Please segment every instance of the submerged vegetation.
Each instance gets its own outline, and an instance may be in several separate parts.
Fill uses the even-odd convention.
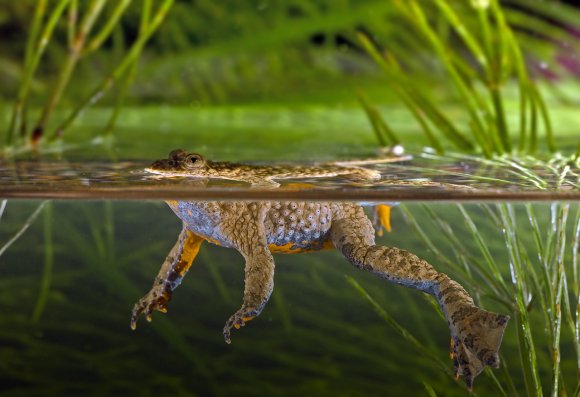
[[[97,391],[157,388],[182,389],[182,393],[238,390],[243,396],[259,390],[271,390],[274,395],[284,395],[290,390],[318,390],[321,396],[355,392],[375,394],[387,389],[394,394],[432,389],[436,395],[466,395],[463,381],[454,379],[448,353],[448,330],[433,298],[389,283],[353,268],[336,252],[277,257],[278,267],[275,294],[261,316],[238,333],[230,349],[225,347],[221,331],[225,319],[238,304],[243,280],[243,260],[229,250],[206,244],[164,317],[160,314],[133,334],[129,329],[130,308],[147,288],[179,230],[179,223],[156,203],[57,203],[49,209],[54,216],[39,218],[32,231],[3,255],[0,269],[1,303],[5,315],[0,318],[3,362],[0,378],[4,387],[28,382],[30,393],[43,387],[60,392],[79,386],[69,379],[83,379]],[[573,395],[577,386],[578,350],[577,326],[579,221],[579,205],[562,204],[406,205],[394,212],[393,231],[378,241],[414,251],[462,283],[485,309],[513,314],[502,348],[501,369],[488,371],[475,381],[474,394],[516,396]],[[25,218],[37,203],[18,203],[8,215]],[[55,353],[77,364],[72,368],[61,359],[48,369],[41,364]],[[377,318],[366,306],[368,302],[381,315]],[[43,249],[29,249],[31,238]],[[66,379],[57,375],[65,370],[72,376]],[[281,390],[275,386],[280,382],[290,389]],[[151,233],[134,233],[149,227]],[[8,230],[3,218],[0,231]],[[138,372],[140,382],[131,381]],[[21,267],[7,266],[18,261]],[[521,234],[522,228],[533,232]]]

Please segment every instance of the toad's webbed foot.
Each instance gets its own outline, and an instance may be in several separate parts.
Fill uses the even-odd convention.
[[[471,391],[474,378],[480,374],[487,365],[493,368],[498,368],[500,362],[498,352],[509,316],[491,313],[474,306],[463,311],[471,312],[466,315],[464,319],[459,320],[454,325],[452,320],[450,325],[451,333],[451,356],[453,360],[454,368],[454,372],[457,377],[463,376],[466,384]]]
[[[252,309],[246,309],[242,308],[235,313],[229,318],[224,327],[223,332],[224,338],[226,343],[231,344],[230,332],[232,328],[239,329],[245,325],[245,323],[250,321],[254,318],[259,314],[260,310]]]
[[[149,323],[152,319],[152,313],[155,311],[159,311],[163,313],[167,313],[167,305],[171,298],[172,292],[163,285],[161,284],[155,286],[133,306],[131,318],[131,328],[135,331],[138,319],[142,315],[144,315]]]

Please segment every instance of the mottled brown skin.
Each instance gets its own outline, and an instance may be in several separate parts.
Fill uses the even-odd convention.
[[[158,160],[149,166],[145,171],[165,176],[183,176],[193,178],[210,178],[231,180],[249,183],[253,186],[270,187],[276,187],[280,185],[274,180],[306,178],[320,178],[340,176],[346,176],[356,180],[376,180],[381,178],[379,172],[362,167],[361,165],[400,161],[409,159],[409,156],[389,156],[378,159],[343,162],[324,163],[319,165],[307,166],[288,165],[264,166],[225,162],[213,162],[205,159],[198,153],[189,153],[182,149],[171,151],[167,159]]]
[[[245,259],[245,286],[242,307],[227,320],[223,334],[229,344],[231,327],[238,328],[261,313],[272,292],[275,263],[271,252],[292,253],[307,252],[332,247],[338,249],[348,261],[360,269],[369,271],[387,280],[431,294],[436,298],[447,319],[452,339],[452,354],[456,375],[463,376],[468,387],[472,388],[473,380],[486,366],[499,367],[498,349],[509,317],[488,312],[475,306],[471,297],[461,286],[446,275],[435,270],[430,264],[407,251],[395,248],[376,245],[373,226],[360,205],[353,203],[324,202],[182,202],[168,201],[169,206],[183,222],[183,228],[178,240],[165,261],[150,292],[134,306],[130,325],[135,328],[138,317],[143,314],[150,320],[153,310],[165,312],[172,293],[188,270],[203,240],[239,251]]]

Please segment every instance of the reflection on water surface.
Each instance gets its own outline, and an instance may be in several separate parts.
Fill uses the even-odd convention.
[[[380,173],[381,178],[374,181],[354,181],[346,176],[322,178],[305,178],[299,176],[278,181],[282,186],[277,189],[253,187],[246,183],[216,179],[207,180],[182,177],[160,177],[143,171],[151,162],[52,162],[18,161],[0,163],[0,195],[4,197],[25,198],[61,198],[206,199],[230,198],[235,199],[294,199],[401,200],[437,200],[446,199],[469,200],[517,199],[521,200],[580,199],[580,172],[576,163],[562,157],[549,162],[527,159],[509,159],[483,160],[479,158],[460,156],[442,157],[425,153],[414,156],[413,160],[394,163],[367,164],[363,167]],[[306,166],[312,163],[294,163],[295,166]]]

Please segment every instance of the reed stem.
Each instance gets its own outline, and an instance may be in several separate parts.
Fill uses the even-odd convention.
[[[23,113],[27,106],[28,97],[33,77],[42,56],[52,36],[55,27],[70,0],[60,0],[57,5],[53,8],[37,43],[33,34],[29,38],[29,43],[26,48],[34,48],[34,50],[27,50],[27,54],[31,54],[29,62],[25,62],[25,67],[23,80],[20,86],[12,113],[11,119],[8,130],[6,134],[6,144],[11,145],[15,137],[16,133],[22,126],[24,122]],[[46,8],[46,4],[45,0],[39,0],[35,14],[34,23],[40,25],[43,16]]]
[[[68,50],[68,55],[61,69],[58,79],[54,86],[50,96],[32,132],[32,143],[35,143],[43,136],[46,125],[49,120],[67,85],[81,56],[86,39],[103,8],[107,0],[92,0],[80,24],[78,31],[72,27],[68,30],[76,33]]]
[[[107,19],[106,23],[90,42],[82,50],[82,57],[83,57],[96,50],[101,47],[104,41],[110,36],[112,32],[117,26],[120,19],[126,9],[130,4],[132,0],[119,0],[111,14]]]

